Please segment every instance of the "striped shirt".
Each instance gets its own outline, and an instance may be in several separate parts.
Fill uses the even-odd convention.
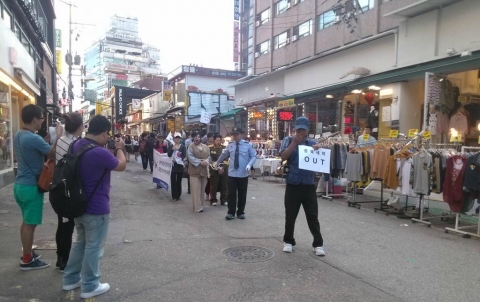
[[[73,135],[69,134],[65,135],[67,136],[63,136],[57,141],[56,150],[56,163],[63,158],[63,157],[68,151],[70,145],[73,141],[74,139]]]

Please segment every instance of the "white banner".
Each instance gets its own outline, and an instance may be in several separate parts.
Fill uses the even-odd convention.
[[[331,149],[322,149],[314,150],[312,147],[301,145],[298,146],[299,162],[299,168],[305,170],[313,171],[317,172],[330,174],[330,167]]]
[[[200,123],[209,124],[211,120],[211,114],[205,111],[202,111],[200,119]]]
[[[161,153],[155,150],[154,151],[154,161],[153,178],[153,182],[157,184],[168,192],[170,189],[171,184],[170,183],[170,179],[172,164],[172,160],[168,157],[166,153]]]
[[[132,109],[137,109],[141,108],[141,99],[132,99]]]

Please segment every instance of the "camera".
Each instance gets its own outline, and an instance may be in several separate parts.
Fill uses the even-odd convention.
[[[113,140],[108,140],[107,145],[108,148],[111,149],[115,149],[115,141]]]

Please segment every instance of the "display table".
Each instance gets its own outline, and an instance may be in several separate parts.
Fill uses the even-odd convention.
[[[264,158],[257,158],[255,162],[254,163],[253,167],[256,169],[260,169],[261,164]]]
[[[282,161],[281,159],[273,158],[265,158],[267,159],[262,159],[260,166],[261,167],[259,167],[262,174],[266,171],[268,171],[270,175],[275,174],[277,169],[280,165]]]

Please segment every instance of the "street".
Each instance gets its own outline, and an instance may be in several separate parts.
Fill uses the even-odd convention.
[[[204,213],[192,213],[191,195],[186,195],[187,183],[184,178],[182,200],[172,203],[170,194],[155,188],[149,172],[143,172],[140,164],[130,162],[126,172],[112,172],[111,217],[106,249],[101,263],[102,277],[100,281],[111,284],[110,292],[87,301],[383,301],[477,301],[480,293],[480,244],[478,240],[445,233],[441,228],[429,228],[364,208],[360,210],[347,207],[344,200],[327,201],[319,198],[319,217],[325,244],[326,257],[320,258],[313,253],[311,245],[312,239],[302,209],[298,216],[295,233],[297,243],[292,254],[283,253],[284,209],[283,205],[284,183],[250,178],[245,220],[225,221],[226,207],[206,207]],[[19,228],[21,221],[20,211],[13,198],[12,185],[0,190],[0,258],[0,301],[79,301],[80,289],[68,292],[62,290],[62,274],[54,267],[56,258],[54,243],[57,218],[46,198],[43,224],[37,228],[35,241],[43,260],[53,265],[47,269],[25,272],[19,269],[20,247]],[[222,253],[226,248],[252,246],[267,248],[275,253],[271,259],[255,263],[228,262]]]

